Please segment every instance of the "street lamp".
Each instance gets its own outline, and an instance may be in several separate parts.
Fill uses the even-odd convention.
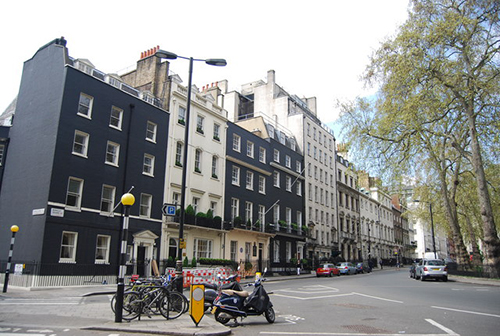
[[[117,285],[116,301],[115,306],[115,322],[122,322],[123,311],[124,289],[124,280],[126,269],[126,256],[127,250],[128,230],[129,224],[130,208],[135,202],[135,197],[131,193],[127,193],[121,196],[121,202],[124,206],[124,212],[122,232],[122,236],[120,252],[120,260],[119,273]]]
[[[209,65],[218,66],[225,66],[227,63],[225,59],[196,59],[192,57],[184,57],[168,51],[159,50],[155,53],[157,57],[171,60],[180,58],[189,60],[189,64],[188,87],[186,107],[185,130],[183,164],[181,188],[181,195],[179,227],[179,236],[176,266],[176,272],[178,291],[182,292],[183,283],[182,260],[182,251],[185,247],[183,234],[185,217],[185,200],[186,196],[185,194],[187,174],[187,161],[188,149],[189,129],[190,117],[191,95],[192,83],[193,61],[202,61]]]
[[[435,240],[435,236],[433,219],[432,204],[432,202],[425,202],[429,204],[429,208],[431,224],[431,228],[432,240],[433,248],[434,258],[437,259],[436,249]],[[414,200],[414,202],[420,202],[420,200]],[[421,201],[424,202],[426,201]],[[425,249],[425,246],[424,247]],[[424,252],[425,254],[425,251]]]
[[[8,258],[7,267],[5,273],[4,284],[3,289],[3,293],[6,293],[7,291],[9,279],[9,275],[11,266],[11,262],[13,251],[16,233],[19,231],[19,227],[16,225],[12,225],[10,229],[12,233],[10,248]]]

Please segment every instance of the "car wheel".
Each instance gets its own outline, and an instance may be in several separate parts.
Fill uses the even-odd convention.
[[[448,277],[447,276],[443,278],[443,281],[446,282],[448,281]]]
[[[420,279],[422,282],[426,280],[425,279],[424,276],[421,276]]]
[[[340,272],[339,273],[338,271],[337,276],[340,276]]]
[[[329,277],[333,277],[333,272],[330,272],[329,275]]]

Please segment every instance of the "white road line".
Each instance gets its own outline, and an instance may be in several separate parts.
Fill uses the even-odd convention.
[[[354,295],[353,294],[353,293],[342,294],[330,295],[324,295],[312,297],[311,296],[307,297],[300,297],[282,294],[276,293],[274,293],[273,296],[277,296],[294,299],[301,300],[308,300],[319,299],[335,297],[350,296]]]
[[[450,308],[435,306],[430,306],[433,308],[445,310],[460,312],[465,313],[478,315],[494,317],[500,318],[500,315],[485,313],[476,312],[463,310]]]
[[[450,329],[445,327],[440,324],[436,322],[431,319],[426,319],[426,321],[430,323],[447,333],[449,335],[453,335],[458,336],[460,335],[456,333]]]
[[[401,303],[405,303],[401,301],[388,299],[374,296],[364,294],[360,293],[353,292],[353,294],[359,295],[362,296],[379,300],[388,301],[388,302]]]

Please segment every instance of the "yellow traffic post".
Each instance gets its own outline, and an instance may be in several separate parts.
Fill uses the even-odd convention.
[[[193,321],[197,326],[203,317],[205,309],[204,304],[204,285],[191,285],[190,290],[190,315]]]

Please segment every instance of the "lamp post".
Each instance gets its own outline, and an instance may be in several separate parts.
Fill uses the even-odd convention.
[[[433,248],[434,258],[437,259],[436,247],[435,242],[435,235],[433,219],[432,202],[425,202],[429,204],[430,219],[431,223],[431,228],[432,240]],[[420,202],[420,200],[414,200],[414,202]],[[425,239],[425,236],[424,237]],[[424,247],[425,249],[425,246]],[[425,254],[425,251],[424,252]]]
[[[122,322],[123,307],[124,293],[124,280],[126,269],[126,256],[127,250],[128,230],[129,224],[130,208],[135,202],[135,197],[130,193],[125,193],[121,198],[121,202],[124,206],[124,212],[122,234],[121,246],[120,251],[120,258],[119,273],[118,277],[116,298],[115,309],[115,322]]]
[[[12,233],[10,248],[8,258],[7,267],[5,273],[4,284],[3,289],[3,293],[6,293],[7,291],[9,279],[9,275],[11,266],[11,262],[13,251],[16,233],[19,231],[19,227],[16,225],[12,225],[10,229]]]
[[[183,163],[181,190],[181,196],[179,226],[179,236],[176,266],[176,274],[178,289],[181,293],[183,284],[182,259],[182,251],[185,247],[183,231],[184,231],[185,212],[185,208],[187,169],[188,142],[189,138],[190,113],[191,101],[192,80],[193,64],[194,61],[202,61],[209,65],[218,66],[225,66],[227,63],[225,59],[196,59],[192,57],[183,57],[171,52],[159,49],[155,54],[157,57],[171,60],[179,58],[189,60],[188,86],[186,108],[185,129],[184,140]]]

